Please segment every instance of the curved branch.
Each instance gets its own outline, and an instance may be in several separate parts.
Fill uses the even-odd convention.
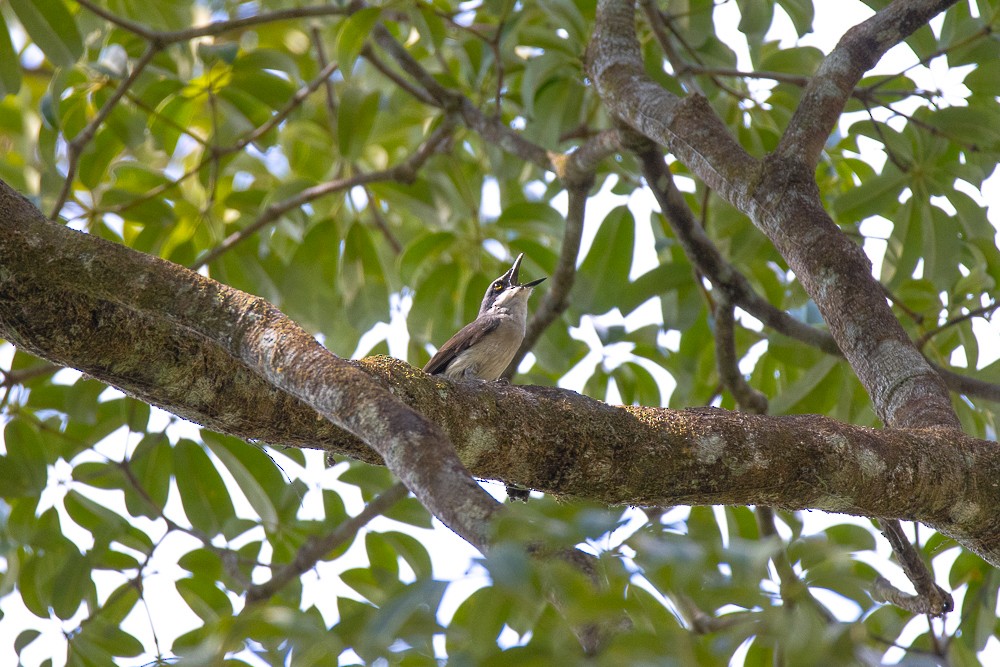
[[[416,173],[430,157],[436,153],[451,134],[455,125],[447,117],[413,154],[401,163],[381,171],[361,173],[349,178],[341,178],[316,185],[305,189],[293,196],[271,204],[261,212],[257,219],[245,227],[227,237],[221,243],[198,259],[190,268],[196,270],[210,263],[239,243],[245,240],[267,225],[276,220],[286,213],[325,195],[350,189],[354,187],[387,180],[412,181]]]
[[[216,282],[168,262],[47,221],[27,200],[0,182],[0,265],[5,267],[0,279],[0,331],[17,345],[26,342],[20,328],[32,326],[36,313],[24,312],[22,302],[32,297],[50,300],[77,293],[140,316],[163,319],[202,338],[203,343],[229,355],[278,390],[303,402],[334,424],[363,439],[436,517],[484,553],[489,548],[488,522],[500,506],[476,482],[457,456],[443,430],[395,398],[387,388],[353,365],[328,352],[315,339],[265,301]],[[64,307],[63,319],[80,306]]]
[[[80,158],[86,145],[92,140],[98,128],[109,116],[117,104],[149,64],[162,47],[150,43],[129,74],[119,85],[94,117],[67,145],[67,172],[60,191],[53,206],[49,217],[53,220],[57,219],[69,196],[76,174]]]
[[[817,305],[837,343],[870,396],[877,414],[892,426],[960,426],[945,385],[913,345],[887,305],[864,252],[840,231],[822,205],[812,167],[777,153],[758,165],[731,137],[703,98],[696,95],[679,100],[653,83],[645,73],[635,35],[633,3],[625,0],[601,0],[598,6],[597,27],[590,50],[591,70],[598,88],[611,113],[670,150],[702,180],[749,217],[767,235]]]
[[[777,155],[800,163],[810,169],[814,168],[829,136],[839,119],[847,102],[864,74],[874,66],[889,49],[899,43],[958,0],[895,0],[892,4],[878,12],[869,19],[847,31],[833,51],[825,58],[808,85],[776,150]]]
[[[635,32],[634,3],[627,0],[603,0],[599,3],[594,35],[587,52],[588,69],[604,104],[612,115],[645,136],[668,149],[707,184],[740,209],[746,210],[752,207],[752,192],[746,184],[755,182],[761,165],[738,144],[703,96],[694,94],[681,99],[659,86],[646,75]]]
[[[1000,458],[995,443],[976,440],[950,428],[871,430],[816,416],[767,417],[709,409],[677,411],[660,408],[614,407],[563,389],[449,381],[421,373],[404,363],[381,356],[353,364],[334,357],[265,302],[158,259],[49,222],[24,199],[0,185],[0,327],[0,337],[55,362],[97,372],[93,375],[178,414],[248,438],[253,413],[279,415],[267,439],[284,443],[280,428],[289,427],[289,439],[355,456],[361,436],[431,511],[480,549],[488,548],[486,521],[499,507],[468,474],[560,494],[585,496],[608,504],[762,504],[791,509],[805,508],[920,521],[948,534],[995,564],[1000,564],[1000,527],[990,517],[1000,502]],[[234,399],[236,394],[245,404],[230,414],[206,414],[205,410]],[[271,390],[247,395],[234,368]],[[125,317],[134,328],[98,338],[93,328],[120,324]],[[172,331],[172,340],[146,336],[143,320]],[[200,362],[196,372],[180,379],[175,366]],[[190,347],[160,347],[171,342],[186,342]],[[333,428],[318,412],[344,430]]]
[[[264,601],[273,596],[291,581],[309,570],[332,551],[349,540],[353,539],[364,526],[385,512],[397,502],[407,496],[408,491],[404,484],[399,481],[370,502],[355,516],[340,523],[329,533],[320,537],[310,538],[297,552],[294,560],[273,573],[270,579],[264,582],[250,586],[247,591],[246,598],[248,604]]]

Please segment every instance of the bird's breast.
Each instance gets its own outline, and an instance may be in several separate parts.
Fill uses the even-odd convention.
[[[446,375],[458,378],[475,378],[494,381],[500,377],[516,353],[524,337],[525,329],[524,323],[503,317],[498,327],[470,347],[458,354],[445,371]]]

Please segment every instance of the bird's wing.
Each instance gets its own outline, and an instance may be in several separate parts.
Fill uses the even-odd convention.
[[[423,368],[424,372],[431,374],[439,374],[444,372],[452,361],[461,353],[482,339],[482,337],[496,329],[500,324],[500,318],[477,319],[464,327],[439,348],[437,352]]]

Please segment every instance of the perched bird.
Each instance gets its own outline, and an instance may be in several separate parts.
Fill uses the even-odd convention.
[[[437,352],[424,367],[424,371],[431,374],[439,374],[458,379],[467,379],[498,380],[517,352],[525,335],[527,316],[527,301],[534,287],[543,281],[544,277],[522,285],[518,283],[519,269],[524,253],[518,255],[510,269],[491,284],[486,291],[477,317],[450,338]],[[526,501],[530,492],[526,489],[508,486],[507,493],[512,500]]]
[[[527,318],[527,301],[534,287],[543,281],[544,277],[523,285],[518,283],[519,268],[523,257],[523,252],[515,260],[511,268],[488,286],[477,317],[450,338],[437,352],[424,367],[424,371],[431,374],[441,374],[458,379],[468,379],[497,380],[512,360],[524,338]]]

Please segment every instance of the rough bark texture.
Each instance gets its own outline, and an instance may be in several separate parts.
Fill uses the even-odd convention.
[[[794,147],[759,160],[747,154],[730,135],[703,97],[694,94],[682,99],[660,88],[646,75],[635,35],[635,4],[627,0],[602,0],[598,6],[597,27],[588,56],[591,74],[609,111],[623,122],[669,150],[709,186],[745,214],[768,236],[816,303],[838,345],[872,399],[876,411],[886,424],[899,427],[959,426],[945,384],[917,350],[891,312],[863,251],[838,228],[824,209],[814,177],[815,143],[823,144],[856,82],[882,54],[949,4],[943,1],[897,2],[850,31],[806,89],[807,102],[793,118],[780,144]]]
[[[235,416],[219,412],[242,399],[246,410],[273,416],[297,403],[286,398],[262,409],[265,400],[279,395],[267,390],[259,401],[244,391],[264,383],[310,407],[293,419],[301,426],[311,410],[319,426],[318,414],[364,440],[434,515],[481,551],[488,550],[487,526],[498,505],[469,475],[440,428],[396,399],[354,365],[337,358],[266,301],[223,285],[177,265],[47,221],[37,209],[7,185],[0,182],[0,335],[43,357],[84,370],[124,390],[139,389],[138,397],[225,432],[242,431],[242,437],[255,437],[242,428],[229,430]],[[108,347],[94,359],[74,357],[83,347],[95,352],[106,339]],[[191,367],[230,357],[226,375],[209,366]],[[145,338],[144,324],[165,338],[153,342]],[[220,398],[237,381],[248,382],[229,398]],[[172,368],[177,358],[185,368]],[[118,334],[113,326],[129,326]],[[150,368],[158,360],[164,368]]]
[[[355,363],[338,361],[267,304],[178,267],[44,220],[38,211],[4,185],[0,188],[0,335],[49,360],[79,368],[142,399],[226,433],[278,443],[317,447],[377,462],[380,455],[440,518],[456,521],[457,531],[482,549],[488,516],[465,494],[475,485],[456,458],[438,449],[450,436],[461,460],[475,476],[518,483],[549,492],[582,496],[615,504],[763,504],[917,520],[947,533],[995,564],[1000,564],[1000,530],[991,519],[1000,503],[1000,455],[994,443],[975,440],[949,428],[871,430],[817,416],[763,417],[723,411],[614,407],[566,390],[475,382],[449,382],[426,375],[399,361],[380,356]],[[331,427],[316,409],[375,447],[379,455],[367,452],[356,437]],[[224,335],[216,340],[193,327],[214,326]],[[146,304],[146,312],[122,304],[128,300]]]

